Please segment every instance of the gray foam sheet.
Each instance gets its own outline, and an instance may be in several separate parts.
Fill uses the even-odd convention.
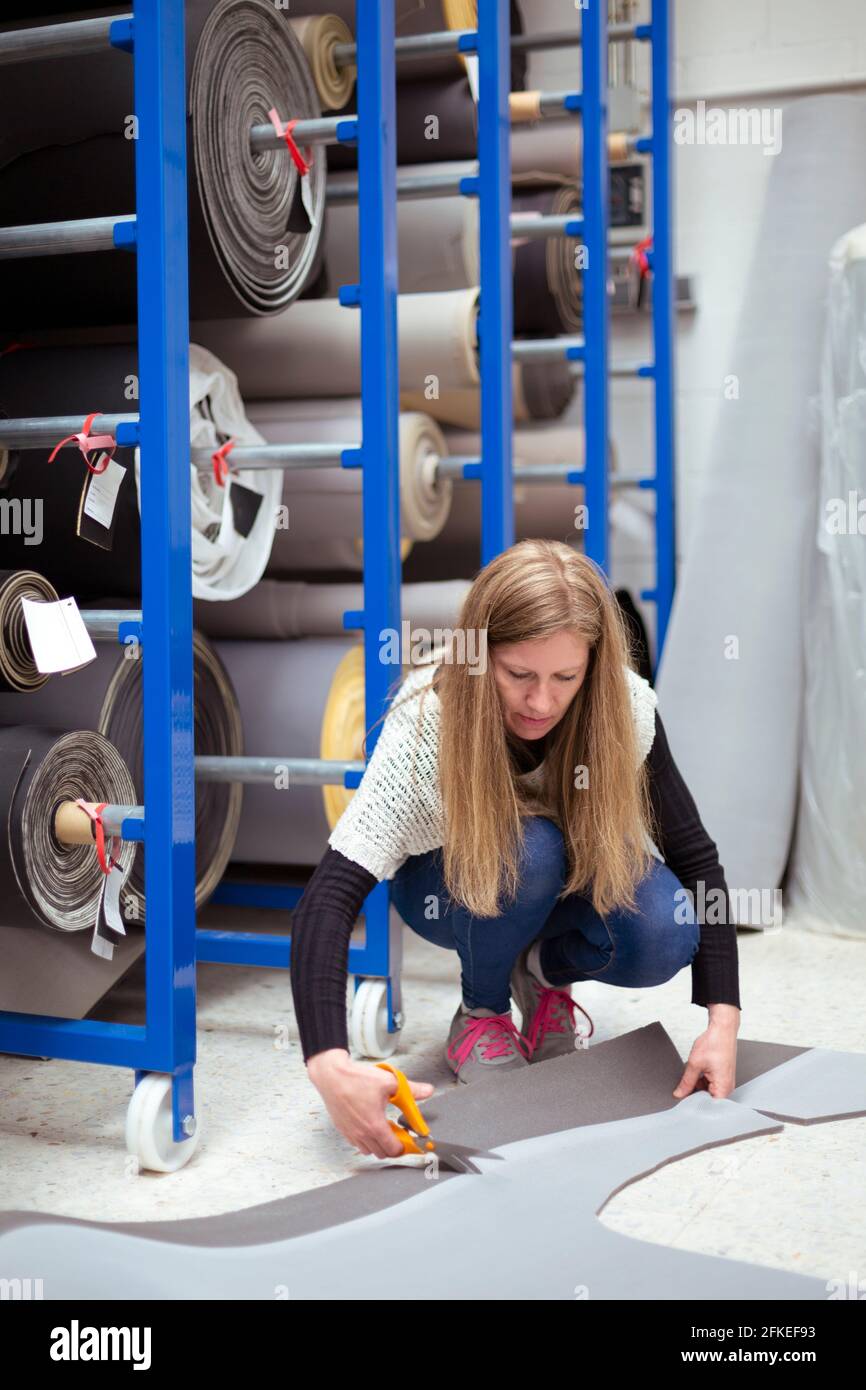
[[[613,1234],[594,1218],[616,1191],[654,1169],[693,1151],[762,1133],[777,1132],[782,1126],[756,1115],[757,1102],[746,1101],[746,1087],[766,1083],[758,1099],[776,1104],[787,1093],[786,1069],[797,1087],[796,1063],[817,1053],[819,1065],[804,1069],[799,1084],[811,1098],[798,1104],[813,1120],[821,1095],[828,1094],[822,1078],[829,1066],[835,1079],[833,1106],[845,1097],[859,1108],[862,1058],[740,1039],[737,1059],[740,1084],[728,1101],[713,1100],[705,1091],[678,1102],[672,1096],[684,1063],[658,1022],[588,1049],[467,1087],[458,1086],[433,1096],[422,1108],[436,1137],[507,1152],[508,1177],[517,1179],[527,1162],[540,1163],[528,1187],[535,1194],[548,1183],[548,1165],[560,1178],[558,1213],[551,1222],[578,1222],[581,1247],[593,1249],[593,1297],[822,1297],[826,1295],[821,1281],[666,1249]],[[504,1164],[490,1160],[479,1178],[441,1171],[435,1184],[417,1167],[382,1163],[349,1178],[259,1206],[207,1218],[149,1223],[96,1223],[16,1211],[0,1216],[0,1274],[26,1252],[29,1263],[41,1252],[59,1278],[73,1263],[96,1272],[94,1286],[110,1292],[122,1286],[125,1297],[185,1297],[184,1278],[199,1290],[195,1297],[222,1296],[217,1290],[224,1261],[231,1264],[231,1297],[273,1297],[269,1281],[278,1264],[287,1283],[286,1270],[296,1254],[302,1261],[304,1289],[309,1251],[302,1238],[311,1236],[313,1248],[326,1236],[331,1280],[338,1257],[331,1240],[389,1213],[401,1225],[426,1211],[431,1186],[440,1192],[459,1186],[479,1203]],[[509,1264],[510,1293],[489,1296],[571,1297],[573,1293],[534,1292],[536,1286]],[[363,1226],[367,1267],[381,1268],[378,1226]],[[451,1230],[451,1206],[438,1197],[433,1224]],[[364,1297],[357,1282],[352,1293],[330,1283],[328,1295],[306,1293],[294,1296]],[[460,1297],[453,1285],[435,1294],[428,1279],[422,1296]],[[133,1292],[126,1275],[135,1266],[144,1283]],[[465,1234],[471,1216],[457,1203],[459,1229]],[[204,1271],[214,1274],[213,1293],[202,1293]],[[598,1279],[614,1281],[615,1292],[599,1293]],[[513,1233],[521,1229],[510,1215],[498,1218]],[[452,1275],[453,1243],[442,1257]],[[118,1285],[114,1259],[121,1259],[124,1273]],[[591,1282],[575,1272],[574,1285]],[[488,1232],[479,1230],[477,1239],[486,1243]],[[773,1089],[779,1075],[785,1092]]]
[[[62,932],[43,927],[35,919],[32,928],[0,926],[0,1010],[81,1020],[117,982],[144,952],[144,932],[130,927],[124,939],[117,944],[111,962],[91,952],[92,931]]]
[[[257,1246],[203,1248],[149,1240],[123,1233],[53,1223],[10,1231],[0,1242],[0,1265],[7,1276],[26,1268],[44,1270],[46,1298],[113,1298],[121,1288],[126,1299],[413,1299],[719,1299],[824,1299],[825,1281],[655,1245],[613,1233],[596,1220],[596,1211],[617,1188],[685,1153],[767,1131],[767,1123],[753,1112],[699,1091],[667,1110],[498,1145],[499,1159],[478,1159],[481,1175],[431,1181],[417,1170],[424,1188],[410,1200],[329,1228]]]
[[[792,1057],[771,1069],[739,1084],[729,1098],[777,1119],[807,1124],[866,1115],[866,1055],[814,1048]]]

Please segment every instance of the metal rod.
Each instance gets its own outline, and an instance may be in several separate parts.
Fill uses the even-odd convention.
[[[131,14],[68,22],[0,33],[0,66],[25,61],[78,56],[108,47],[111,25],[117,21],[132,21]]]
[[[240,470],[256,471],[282,468],[288,471],[306,469],[327,468],[341,465],[343,451],[357,449],[357,443],[324,443],[272,444],[236,446],[224,458],[230,472]],[[195,447],[190,450],[191,462],[204,471],[211,469],[214,450],[206,447]]]
[[[625,378],[638,377],[644,377],[651,378],[655,372],[651,363],[638,362],[623,362],[609,363],[607,371],[609,377]],[[574,375],[584,376],[584,364],[580,362],[573,362],[570,369]]]
[[[48,255],[82,253],[116,249],[113,230],[117,224],[136,222],[135,214],[120,215],[0,228],[0,259],[24,258]]]
[[[304,120],[298,120],[292,131],[292,137],[299,146],[314,144],[329,145],[339,143],[337,131],[339,125],[357,120],[353,115]],[[252,126],[250,132],[250,149],[255,153],[271,149],[285,148],[285,138],[279,135],[269,122]]]
[[[565,358],[568,351],[585,351],[585,339],[577,336],[563,335],[548,339],[527,339],[513,340],[511,346],[512,361],[521,362],[555,361]]]
[[[457,31],[449,30],[396,39],[394,47],[396,60],[454,54],[464,51],[474,52],[475,48],[468,48],[467,44],[478,38],[476,32],[471,30]],[[570,30],[548,33],[510,36],[510,46],[513,51],[527,51],[580,46],[581,38],[579,31]],[[357,64],[357,46],[353,44],[339,44],[332,51],[333,60],[338,69]],[[608,41],[620,43],[639,36],[635,24],[622,23],[610,25],[608,32]]]
[[[451,166],[447,172],[435,173],[435,164],[431,165],[432,173],[410,175],[397,173],[397,200],[407,200],[454,196],[462,192],[461,183],[466,178],[476,178],[480,175],[478,161],[462,161]],[[338,205],[354,203],[358,201],[358,180],[356,174],[349,172],[329,176],[326,187],[326,203]],[[643,137],[628,132],[624,136],[627,153],[630,157],[637,152],[637,141]],[[608,161],[610,168],[617,167],[622,161]]]
[[[142,611],[138,609],[117,609],[81,609],[81,616],[89,635],[97,640],[117,640],[120,623],[142,623]]]
[[[581,32],[572,30],[558,31],[511,36],[511,46],[513,50],[534,51],[557,48],[580,47],[582,43]],[[642,37],[640,26],[630,23],[614,23],[607,27],[607,42],[620,43]]]
[[[197,780],[208,782],[272,783],[288,774],[290,786],[343,785],[344,773],[348,771],[363,773],[365,766],[364,761],[348,761],[265,756],[228,757],[200,756],[195,758],[195,775]]]
[[[10,449],[28,449],[51,448],[66,436],[80,432],[87,412],[83,412],[79,415],[25,419],[0,419],[0,445]],[[91,427],[91,434],[115,434],[119,424],[138,422],[138,414],[100,414],[95,417]]]
[[[581,237],[583,230],[583,218],[579,215],[566,215],[534,216],[528,213],[510,215],[510,238],[519,237],[532,240],[558,236]]]

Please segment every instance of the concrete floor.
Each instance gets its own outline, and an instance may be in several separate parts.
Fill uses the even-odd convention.
[[[326,1183],[376,1162],[352,1150],[335,1129],[305,1070],[297,1042],[288,977],[285,972],[203,964],[198,970],[199,1020],[196,1101],[203,1136],[192,1164],[174,1175],[134,1174],[126,1160],[123,1125],[132,1082],[122,1069],[0,1056],[0,1159],[3,1207],[103,1220],[172,1219],[240,1209]],[[866,1267],[866,1118],[785,1130],[682,1159],[624,1189],[606,1206],[600,1219],[617,1232],[673,1246],[838,1280]],[[788,921],[781,930],[739,933],[744,1037],[866,1053],[862,1002],[866,968],[866,941],[820,935]],[[403,1048],[390,1058],[413,1078],[448,1087],[455,1083],[442,1057],[444,1038],[458,998],[457,956],[430,946],[406,930]],[[705,1021],[705,1011],[691,1005],[688,971],[661,987],[637,992],[591,983],[573,990],[596,1024],[593,1044],[656,1020],[661,1021],[684,1058]],[[140,1023],[144,996],[144,967],[136,966],[96,1012],[101,1017]],[[209,907],[201,924],[285,932],[288,918],[283,914]]]

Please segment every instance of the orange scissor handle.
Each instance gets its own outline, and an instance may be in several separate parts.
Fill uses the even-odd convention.
[[[374,1064],[383,1069],[388,1070],[395,1076],[397,1083],[396,1092],[388,1097],[388,1102],[400,1109],[416,1134],[423,1136],[429,1135],[429,1128],[413,1096],[406,1075],[386,1061]],[[405,1128],[389,1121],[390,1128],[400,1140],[407,1152],[417,1153],[425,1151],[416,1142],[414,1137]]]

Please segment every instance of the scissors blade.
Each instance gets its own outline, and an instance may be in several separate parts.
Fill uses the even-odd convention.
[[[457,1172],[481,1173],[473,1161],[474,1158],[485,1158],[502,1160],[501,1154],[464,1145],[436,1140],[431,1134],[420,1138],[416,1137],[416,1142],[423,1142],[424,1138],[432,1142],[435,1147],[430,1152],[435,1153],[441,1163]],[[408,1130],[410,1126],[398,1123]]]

